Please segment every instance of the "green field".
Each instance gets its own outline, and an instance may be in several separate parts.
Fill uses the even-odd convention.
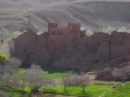
[[[114,90],[110,93],[104,96],[105,97],[130,97],[130,82],[128,82],[124,84],[119,88]]]
[[[66,93],[64,90],[64,86],[62,85],[56,85],[45,87],[44,86],[44,85],[40,87],[40,92],[42,93],[55,94],[60,95],[58,94],[64,95],[68,95],[77,97],[78,96],[87,95],[89,97],[100,97],[98,96],[105,97],[130,97],[130,82],[125,83],[113,82],[107,82],[95,81],[86,86],[85,91],[84,95],[83,93],[82,95],[82,88],[79,86],[68,86],[67,89]],[[12,85],[8,85],[3,82],[1,82],[0,85],[0,91],[4,91],[10,95],[10,97],[29,97],[26,95],[28,95],[31,89],[29,86],[25,86],[24,89],[24,94],[19,88]],[[62,72],[55,72],[43,71],[42,73],[44,77],[55,78],[55,79],[58,78],[62,78],[68,73]],[[17,69],[14,73],[15,75],[19,75],[20,76],[24,73],[26,69]],[[120,85],[119,86],[115,88],[114,86],[116,85]]]
[[[76,96],[80,96],[82,95],[82,91],[81,93],[82,89],[78,86],[71,86],[67,88],[68,92],[65,94],[64,93],[64,87],[60,85],[56,85],[58,86],[49,86],[49,87],[45,89],[44,87],[44,90],[42,86],[41,89],[40,89],[42,93],[45,92],[43,93],[48,93],[52,94],[50,93],[57,94],[67,95]],[[112,89],[113,84],[91,84],[85,87],[87,88],[85,89],[86,93],[85,95],[88,95],[88,97],[98,97],[103,93],[109,90],[110,89]],[[116,89],[115,89],[111,92],[103,96],[104,97],[130,97],[130,82],[123,84],[122,86]],[[29,88],[27,87],[24,88],[25,92],[25,94],[22,93],[21,90],[16,89],[15,87],[7,86],[3,84],[0,85],[0,90],[7,92],[10,96],[11,97],[27,97],[27,96],[29,93]]]
[[[101,85],[91,84],[85,87],[87,88],[85,89],[86,93],[84,94],[82,94],[82,88],[78,86],[71,86],[67,88],[67,92],[66,95],[76,96],[89,95],[89,97],[98,97],[101,93],[106,91],[112,87],[112,85]],[[44,92],[49,93],[61,94],[65,94],[64,91],[64,86],[59,86],[61,85],[57,86],[51,86],[44,90]]]
[[[42,72],[43,77],[50,78],[63,78],[67,73],[62,71],[62,72],[57,71],[57,72],[43,71]],[[21,75],[27,70],[25,69],[17,69],[15,73],[13,74]]]
[[[68,73],[62,72],[55,72],[43,71],[43,76],[47,77],[48,79],[48,77],[51,78],[62,78]]]

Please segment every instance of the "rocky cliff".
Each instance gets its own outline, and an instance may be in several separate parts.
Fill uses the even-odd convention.
[[[128,33],[124,33],[114,32],[110,35],[105,33],[99,32],[89,37],[82,38],[81,40],[65,39],[67,40],[62,41],[62,43],[54,49],[53,50],[47,47],[47,38],[44,34],[40,35],[36,35],[35,33],[25,33],[17,38],[16,40],[15,38],[15,49],[14,49],[12,54],[16,57],[21,59],[23,61],[23,65],[24,67],[28,67],[30,64],[35,63],[40,65],[44,67],[47,66],[49,66],[62,69],[69,69],[84,70],[99,69],[107,67],[121,67],[123,63],[129,62],[130,60],[130,34]]]

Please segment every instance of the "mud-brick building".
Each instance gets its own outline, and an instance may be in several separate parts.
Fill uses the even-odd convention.
[[[59,27],[57,23],[48,23],[48,32],[45,33],[48,33],[48,44],[50,48],[52,48],[57,45],[61,43],[60,42],[66,39],[81,39],[81,38],[86,36],[85,31],[83,31],[79,28],[81,28],[81,24],[79,23],[68,23],[68,26],[66,27]]]
[[[45,63],[44,63],[43,59],[47,60],[46,59],[48,55],[48,51],[49,53],[53,52],[61,47],[62,49],[63,44],[66,41],[71,39],[75,41],[75,39],[80,39],[85,36],[85,31],[81,31],[80,28],[81,27],[80,23],[69,23],[67,27],[59,27],[57,23],[48,23],[48,31],[43,33],[39,35],[36,32],[33,28],[30,21],[29,19],[27,27],[25,32],[14,40],[15,48],[13,54],[16,57],[21,59],[24,65],[25,64],[29,64],[33,62],[35,63],[36,61],[40,62],[41,60],[44,64],[46,64],[46,60]]]

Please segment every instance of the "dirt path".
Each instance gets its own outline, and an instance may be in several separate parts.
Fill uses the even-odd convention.
[[[55,83],[55,84],[62,85],[63,84],[62,80],[64,79],[60,78],[56,78],[58,79],[53,79]]]

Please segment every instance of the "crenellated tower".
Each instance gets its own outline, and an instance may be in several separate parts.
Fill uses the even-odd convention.
[[[79,23],[68,23],[68,26],[66,27],[61,27],[57,25],[59,24],[55,23],[48,23],[48,43],[49,47],[53,47],[52,48],[60,44],[60,42],[61,42],[66,39],[70,39],[68,38],[73,39],[82,39],[80,38],[85,37],[85,31],[81,31],[80,27],[81,29],[81,24]]]

